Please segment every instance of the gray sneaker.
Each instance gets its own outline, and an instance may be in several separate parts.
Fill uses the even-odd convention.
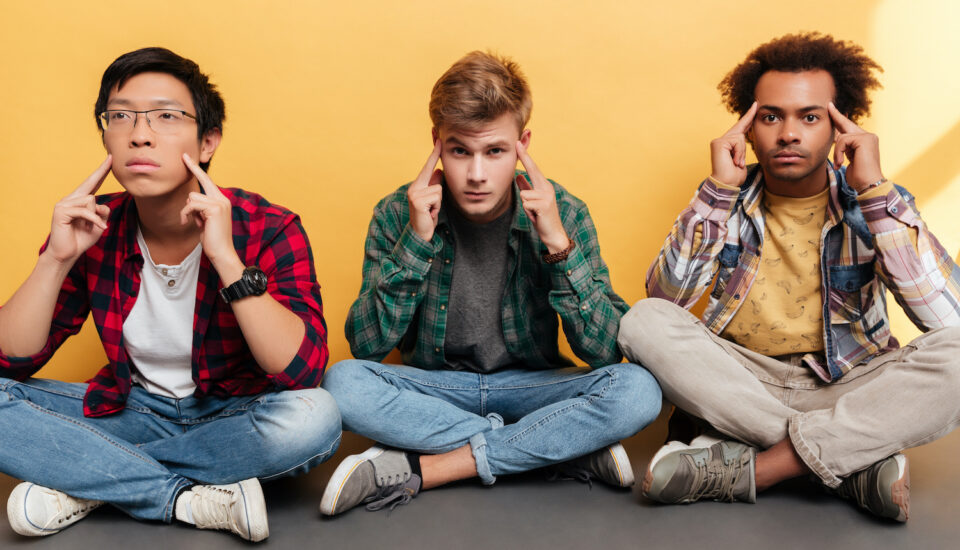
[[[619,442],[586,455],[553,466],[549,468],[551,479],[567,478],[581,481],[591,484],[591,480],[598,479],[609,485],[620,488],[631,487],[634,483],[634,475],[628,456]]]
[[[366,509],[373,511],[378,510],[389,505],[392,509],[398,505],[407,503],[418,494],[421,486],[421,478],[412,472],[406,455],[403,451],[387,450],[377,446],[373,446],[363,453],[349,456],[342,461],[332,475],[323,494],[320,506],[320,512],[325,515],[332,516],[346,511],[361,503],[366,503]]]
[[[658,451],[648,467],[642,486],[642,492],[649,499],[668,504],[687,503],[705,499],[730,502],[737,501],[754,503],[756,499],[755,472],[756,449],[740,442],[719,440],[708,436],[700,436],[687,445],[678,441],[670,442]]]
[[[836,495],[853,501],[860,507],[867,510],[877,516],[903,522],[908,521],[910,500],[909,495],[910,483],[908,461],[903,454],[898,453],[847,477],[838,488],[828,491]]]
[[[7,509],[8,519],[13,530],[22,536],[45,536],[54,534],[78,521],[104,503],[100,501],[76,498],[59,491],[23,481],[15,487],[8,499]]]

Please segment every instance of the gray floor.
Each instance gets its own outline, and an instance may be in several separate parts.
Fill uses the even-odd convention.
[[[600,485],[588,486],[575,482],[547,482],[537,473],[501,479],[493,489],[474,483],[465,483],[424,493],[404,507],[373,513],[358,508],[332,519],[321,518],[317,512],[320,496],[330,474],[342,457],[363,450],[369,442],[347,433],[337,457],[304,477],[264,485],[269,510],[271,537],[259,547],[290,548],[461,548],[468,549],[521,548],[525,550],[596,547],[611,548],[753,548],[802,549],[960,548],[960,460],[960,434],[956,433],[928,446],[908,451],[911,469],[911,521],[905,526],[876,520],[847,503],[821,493],[803,481],[792,482],[762,495],[756,505],[706,502],[683,506],[657,506],[645,501],[634,491],[617,491]],[[252,546],[231,535],[181,526],[136,522],[114,509],[102,508],[61,534],[37,539],[19,537],[10,530],[3,506],[0,521],[0,548],[70,549],[75,548],[165,550],[228,548]],[[638,478],[665,435],[663,417],[642,434],[624,442]],[[7,496],[17,481],[0,474],[0,496]]]

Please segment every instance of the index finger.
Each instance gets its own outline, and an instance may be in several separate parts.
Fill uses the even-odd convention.
[[[414,183],[414,185],[425,187],[429,185],[430,181],[440,157],[441,147],[440,141],[439,139],[435,141],[434,147],[426,163],[423,167]]]
[[[536,164],[527,152],[525,147],[522,142],[518,141],[516,143],[516,149],[518,154],[518,158],[529,176],[530,185],[535,188],[537,184],[542,182],[545,179]]]
[[[182,157],[185,164],[192,173],[196,176],[201,187],[208,196],[217,196],[222,194],[203,169],[192,159],[188,153],[184,153]]]
[[[94,194],[100,187],[111,170],[112,164],[112,155],[108,155],[106,158],[96,170],[81,183],[81,185],[68,195],[69,198]]]
[[[833,102],[828,102],[828,112],[832,121],[833,121],[834,125],[838,127],[842,133],[848,133],[860,131],[860,127],[845,116],[837,109]]]
[[[726,135],[735,134],[745,134],[752,124],[758,109],[758,104],[755,100],[748,110],[728,131]]]

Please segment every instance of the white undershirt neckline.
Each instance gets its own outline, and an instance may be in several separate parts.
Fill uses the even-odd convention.
[[[139,292],[133,307],[124,322],[122,328],[125,348],[134,367],[132,374],[133,380],[151,393],[180,399],[192,395],[196,387],[192,374],[193,321],[202,248],[200,244],[178,265],[156,264],[151,257],[139,226],[136,236],[144,259]]]

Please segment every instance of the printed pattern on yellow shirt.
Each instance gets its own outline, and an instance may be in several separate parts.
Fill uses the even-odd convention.
[[[827,216],[828,189],[812,197],[797,198],[774,195],[764,190],[762,205],[764,210],[765,228],[758,272],[747,297],[724,331],[723,336],[759,353],[769,356],[824,351],[823,332],[820,256],[821,232]]]

